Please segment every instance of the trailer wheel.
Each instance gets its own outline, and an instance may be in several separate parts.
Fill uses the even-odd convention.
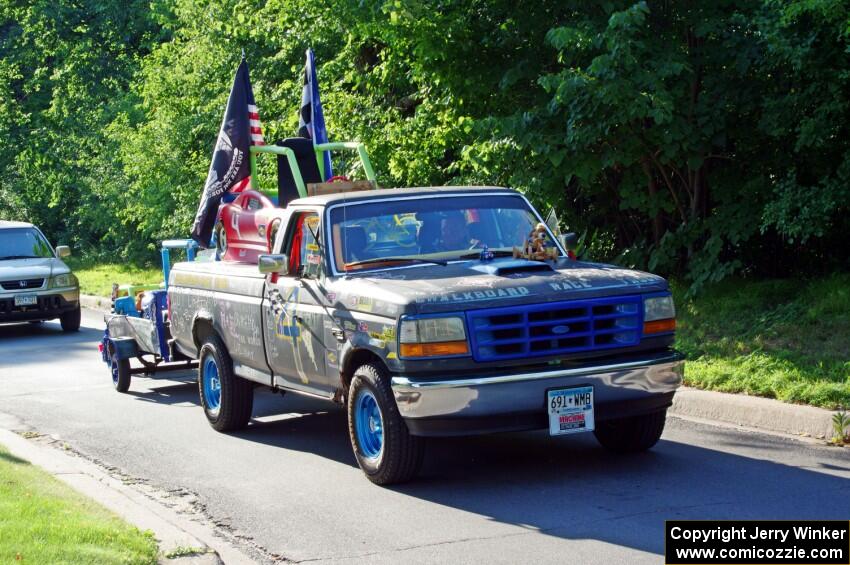
[[[245,427],[251,419],[253,404],[253,387],[251,383],[235,375],[233,371],[232,361],[223,342],[216,334],[207,337],[201,347],[199,358],[199,394],[202,407],[211,426],[219,432],[234,431]]]
[[[666,409],[647,414],[606,421],[598,423],[594,433],[599,443],[609,450],[620,453],[635,453],[648,450],[658,442],[664,430],[666,418]]]
[[[114,345],[110,344],[110,366],[112,377],[113,385],[116,391],[123,393],[127,392],[131,382],[130,363],[128,359],[118,359]]]
[[[355,371],[350,387],[347,402],[347,409],[350,439],[357,462],[371,482],[381,485],[404,482],[415,476],[421,465],[424,451],[422,439],[410,434],[404,421],[399,413],[391,390],[388,376],[383,368],[374,364],[365,364]]]

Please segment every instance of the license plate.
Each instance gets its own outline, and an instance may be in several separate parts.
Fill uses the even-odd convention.
[[[547,390],[547,407],[549,418],[549,427],[550,435],[560,435],[591,431],[595,430],[593,388],[589,386],[554,389]]]
[[[20,295],[14,297],[14,306],[24,306],[33,305],[37,304],[37,295]]]

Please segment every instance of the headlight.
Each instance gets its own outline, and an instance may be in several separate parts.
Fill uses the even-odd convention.
[[[676,326],[675,314],[675,308],[672,295],[652,297],[644,299],[644,323],[643,334],[671,332],[674,331]]]
[[[78,282],[76,277],[70,273],[65,273],[52,277],[49,287],[54,288],[59,288],[64,287],[77,286]]]
[[[402,320],[399,330],[400,353],[402,357],[424,357],[465,355],[469,353],[466,337],[464,320],[460,317],[424,318],[420,319]]]

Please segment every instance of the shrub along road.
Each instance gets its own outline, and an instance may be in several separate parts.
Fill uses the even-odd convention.
[[[652,452],[624,459],[602,450],[590,436],[552,440],[538,432],[429,442],[424,472],[417,482],[390,488],[378,488],[363,478],[350,451],[343,412],[331,406],[292,396],[283,397],[258,390],[254,421],[245,431],[228,436],[212,432],[200,411],[195,384],[137,379],[126,396],[115,393],[96,351],[102,325],[99,314],[86,312],[80,334],[63,334],[55,323],[0,327],[0,412],[10,413],[42,433],[58,435],[73,448],[162,489],[197,493],[199,505],[217,522],[249,537],[267,551],[293,560],[395,562],[563,562],[565,554],[578,563],[657,563],[662,552],[664,519],[847,519],[850,497],[850,464],[846,450],[670,419],[662,440]]]

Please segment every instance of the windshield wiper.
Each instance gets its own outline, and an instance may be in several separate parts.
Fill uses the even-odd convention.
[[[0,260],[27,259],[25,258],[39,258],[38,256],[26,255],[10,255],[8,256],[4,256],[0,257]]]
[[[494,257],[502,257],[513,256],[513,251],[501,250],[490,250]],[[481,257],[481,251],[460,255],[458,259],[475,259]]]
[[[359,261],[351,263],[346,263],[345,266],[346,270],[351,267],[354,267],[387,262],[407,262],[429,264],[435,264],[443,266],[448,265],[447,261],[432,259],[428,259],[409,257],[378,257]]]

